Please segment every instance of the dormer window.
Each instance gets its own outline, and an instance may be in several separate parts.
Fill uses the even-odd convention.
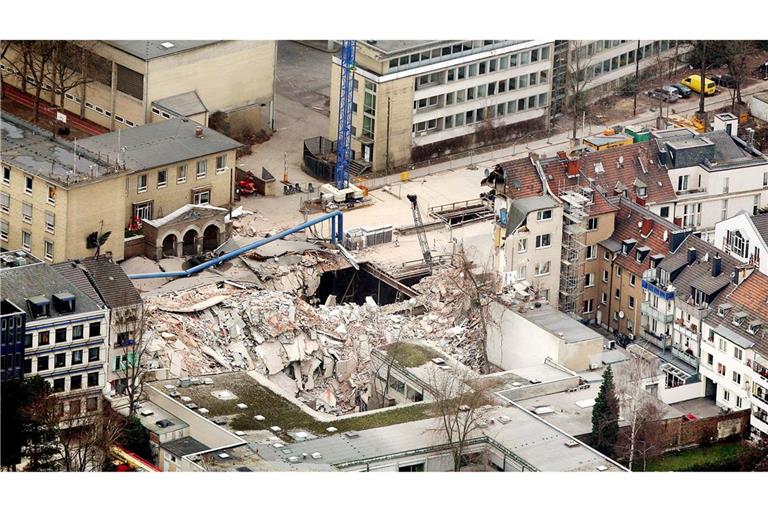
[[[622,254],[627,255],[629,254],[634,247],[637,242],[635,239],[626,239],[622,241]]]
[[[638,178],[633,183],[637,197],[644,198],[647,196],[647,185],[643,181]]]
[[[696,288],[692,288],[692,296],[695,306],[701,306],[708,303],[708,295],[702,291]]]
[[[647,255],[649,254],[650,250],[650,248],[646,246],[642,246],[644,247],[638,247],[638,248],[636,252],[636,260],[638,263],[642,263]]]
[[[75,297],[72,293],[65,292],[53,294],[53,299],[55,308],[58,313],[73,313],[75,310]]]
[[[757,334],[762,326],[762,322],[761,322],[757,320],[749,322],[747,330],[750,334]]]
[[[717,314],[721,317],[725,317],[732,308],[732,305],[729,303],[724,303],[719,306]]]
[[[50,316],[50,301],[47,297],[43,296],[35,296],[27,300],[32,317],[36,319]]]
[[[747,313],[742,311],[742,312],[735,313],[732,322],[732,324],[736,326],[740,326],[744,320],[745,320],[748,315]]]

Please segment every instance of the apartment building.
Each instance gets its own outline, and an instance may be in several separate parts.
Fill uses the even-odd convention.
[[[501,163],[494,171],[494,176],[487,183],[493,185],[496,216],[493,238],[493,252],[494,268],[506,287],[524,281],[535,293],[538,298],[548,301],[556,307],[559,302],[560,263],[563,227],[563,205],[550,192],[540,163],[533,157]]]
[[[2,182],[0,186],[0,243],[3,248],[21,248],[48,262],[57,262],[94,256],[101,237],[100,253],[110,252],[116,260],[123,260],[126,230],[132,218],[155,219],[190,203],[222,206],[230,204],[237,142],[185,118],[174,119],[79,140],[74,144],[56,137],[3,111],[2,116]],[[190,235],[194,242],[202,233],[195,232]]]
[[[690,50],[686,47],[680,47],[678,41],[668,40],[563,40],[555,42],[552,99],[552,115],[555,117],[567,111],[567,99],[573,88],[568,81],[577,80],[579,89],[587,93],[589,103],[608,95],[620,91],[628,80],[634,77],[638,69],[641,77],[660,75],[677,69],[680,58]]]
[[[704,395],[710,397],[723,408],[729,410],[751,409],[750,423],[753,438],[765,438],[768,434],[768,342],[765,331],[768,320],[768,300],[765,295],[768,288],[768,276],[756,271],[741,281],[725,299],[719,303],[705,321],[705,331],[701,348],[701,361],[700,370],[705,384]]]
[[[354,91],[352,146],[358,165],[376,172],[404,165],[414,160],[421,160],[448,150],[488,143],[488,137],[475,141],[475,132],[493,127],[504,141],[504,134],[519,135],[546,127],[549,115],[553,44],[549,41],[479,40],[435,41],[419,41],[389,40],[385,41],[359,41],[357,45]],[[340,61],[334,57],[332,67],[329,138],[337,138]]]
[[[719,249],[743,262],[749,262],[757,266],[758,270],[764,274],[768,274],[768,213],[761,214],[752,216],[745,211],[741,211],[735,215],[716,223],[713,238],[713,244]]]
[[[599,323],[607,327],[609,331],[621,333],[631,340],[639,339],[644,333],[642,311],[642,304],[645,298],[642,278],[654,272],[668,253],[675,250],[688,233],[677,226],[622,196],[610,199],[618,208],[613,232],[609,238],[599,242],[601,257],[600,274],[594,277],[600,294],[599,312]]]
[[[741,211],[756,215],[768,204],[768,158],[753,147],[736,136],[738,119],[730,114],[718,114],[715,121],[716,131],[700,134],[688,129],[673,129],[654,132],[651,136],[658,146],[660,162],[668,169],[669,179],[675,188],[677,198],[674,216],[682,225],[692,227],[704,232],[706,237],[711,236],[717,223]]]
[[[51,384],[53,393],[64,398],[66,402],[64,412],[75,416],[97,412],[102,404],[102,390],[106,382],[105,366],[107,353],[108,311],[101,306],[50,266],[24,251],[0,252],[0,276],[2,280],[4,298],[19,306],[27,316],[24,342],[23,377],[39,375]]]
[[[218,111],[226,113],[232,127],[247,125],[255,131],[274,128],[274,86],[277,49],[276,41],[262,40],[126,40],[121,41],[91,41],[84,43],[87,82],[63,94],[63,106],[61,95],[53,90],[52,84],[44,84],[43,99],[111,130],[118,130],[173,118],[188,117],[206,126],[211,114]],[[12,44],[0,68],[7,83],[22,89],[36,82],[32,76],[21,77],[9,63],[20,58]],[[80,82],[83,71],[78,69],[78,74],[72,80]]]
[[[138,292],[121,267],[108,257],[102,256],[75,261],[64,262],[54,265],[54,269],[62,275],[96,303],[108,310],[107,318],[109,327],[106,336],[107,355],[106,376],[107,395],[122,395],[128,383],[128,379],[137,373],[130,370],[133,365],[140,364],[139,360],[143,349],[139,344],[143,335],[143,302]]]
[[[24,343],[26,328],[26,312],[11,301],[4,298],[0,300],[0,385],[9,380],[23,379]]]

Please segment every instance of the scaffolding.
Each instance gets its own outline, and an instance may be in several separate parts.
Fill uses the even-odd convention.
[[[560,298],[560,309],[564,312],[581,318],[583,308],[581,298],[584,292],[584,281],[585,275],[587,222],[594,192],[590,187],[580,186],[577,180],[575,185],[569,182],[568,186],[560,188],[560,198],[563,202],[564,207],[563,216],[563,233],[561,257]]]

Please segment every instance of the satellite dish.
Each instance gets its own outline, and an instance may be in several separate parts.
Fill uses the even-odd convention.
[[[521,181],[517,178],[512,181],[512,185],[516,190],[520,190],[521,188]]]
[[[620,319],[623,319],[625,317],[625,313],[623,311],[619,311],[618,315]]]
[[[489,176],[490,172],[491,171],[487,168],[485,168],[484,172],[484,176],[487,177]]]

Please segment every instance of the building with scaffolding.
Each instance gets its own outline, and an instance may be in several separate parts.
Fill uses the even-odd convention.
[[[590,206],[592,202],[592,188],[575,185],[565,189],[561,189],[559,196],[563,204],[563,228],[561,258],[560,291],[560,310],[580,317],[584,308],[581,302],[585,286],[591,286],[595,283],[588,280],[588,275],[585,271],[587,245],[586,240]]]

